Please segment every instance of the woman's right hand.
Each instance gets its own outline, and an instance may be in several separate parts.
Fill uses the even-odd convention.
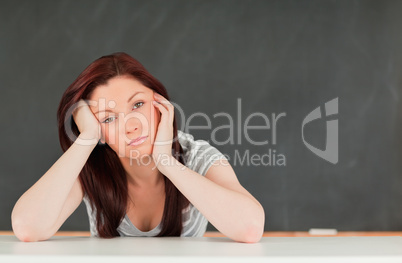
[[[80,132],[80,134],[84,135],[86,139],[96,139],[98,142],[101,137],[101,128],[100,123],[90,109],[88,103],[81,99],[78,103],[76,108],[73,112],[73,118]]]

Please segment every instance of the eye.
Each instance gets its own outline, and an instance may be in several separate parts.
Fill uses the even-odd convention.
[[[113,121],[115,117],[110,117],[106,119],[101,123],[109,123]]]
[[[133,105],[135,106],[139,104],[140,104],[142,105],[138,107],[134,107],[135,109],[140,107],[145,103],[141,102],[138,102]]]
[[[102,120],[102,123],[109,123],[113,122],[116,118],[117,117],[110,117],[106,118],[103,122]],[[143,102],[138,102],[134,104],[133,109],[136,109],[140,107],[145,103]],[[141,106],[138,106],[139,105]]]

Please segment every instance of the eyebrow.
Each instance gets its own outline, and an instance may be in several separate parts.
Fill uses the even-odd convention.
[[[139,92],[141,91],[134,93],[132,96],[131,95],[127,101],[128,104],[136,95],[137,95],[141,93],[145,93],[143,92]],[[111,110],[106,109],[106,110],[103,111],[105,112],[114,112]],[[101,111],[98,111],[93,114],[96,114],[100,112]]]
[[[137,92],[133,94],[127,101],[128,104],[132,99],[134,97],[138,94],[141,93],[145,93],[143,92]]]

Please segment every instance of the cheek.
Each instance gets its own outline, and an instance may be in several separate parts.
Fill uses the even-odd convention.
[[[101,125],[101,130],[102,136],[108,144],[114,141],[115,139],[115,128],[116,128],[114,124],[111,124],[107,125]]]
[[[107,138],[109,134],[108,130],[107,125],[101,125],[101,132],[103,137],[106,138]]]
[[[151,126],[153,129],[154,131],[157,128],[160,121],[161,116],[159,115],[161,114],[158,109],[154,106],[153,106],[154,108],[153,113],[153,117],[151,121]]]

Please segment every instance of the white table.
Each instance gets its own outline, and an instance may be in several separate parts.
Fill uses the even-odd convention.
[[[104,239],[89,237],[70,237],[56,236],[46,241],[25,243],[20,241],[14,236],[0,236],[0,262],[30,262],[74,263],[79,262],[113,263],[122,262],[183,262],[187,263],[200,262],[239,262],[243,263],[260,262],[335,262],[339,263],[348,262],[373,262],[377,263],[394,262],[402,262],[402,237],[264,237],[259,243],[249,244],[236,242],[224,237],[206,237],[194,238],[164,237],[160,238],[152,237],[119,237],[111,239]]]

